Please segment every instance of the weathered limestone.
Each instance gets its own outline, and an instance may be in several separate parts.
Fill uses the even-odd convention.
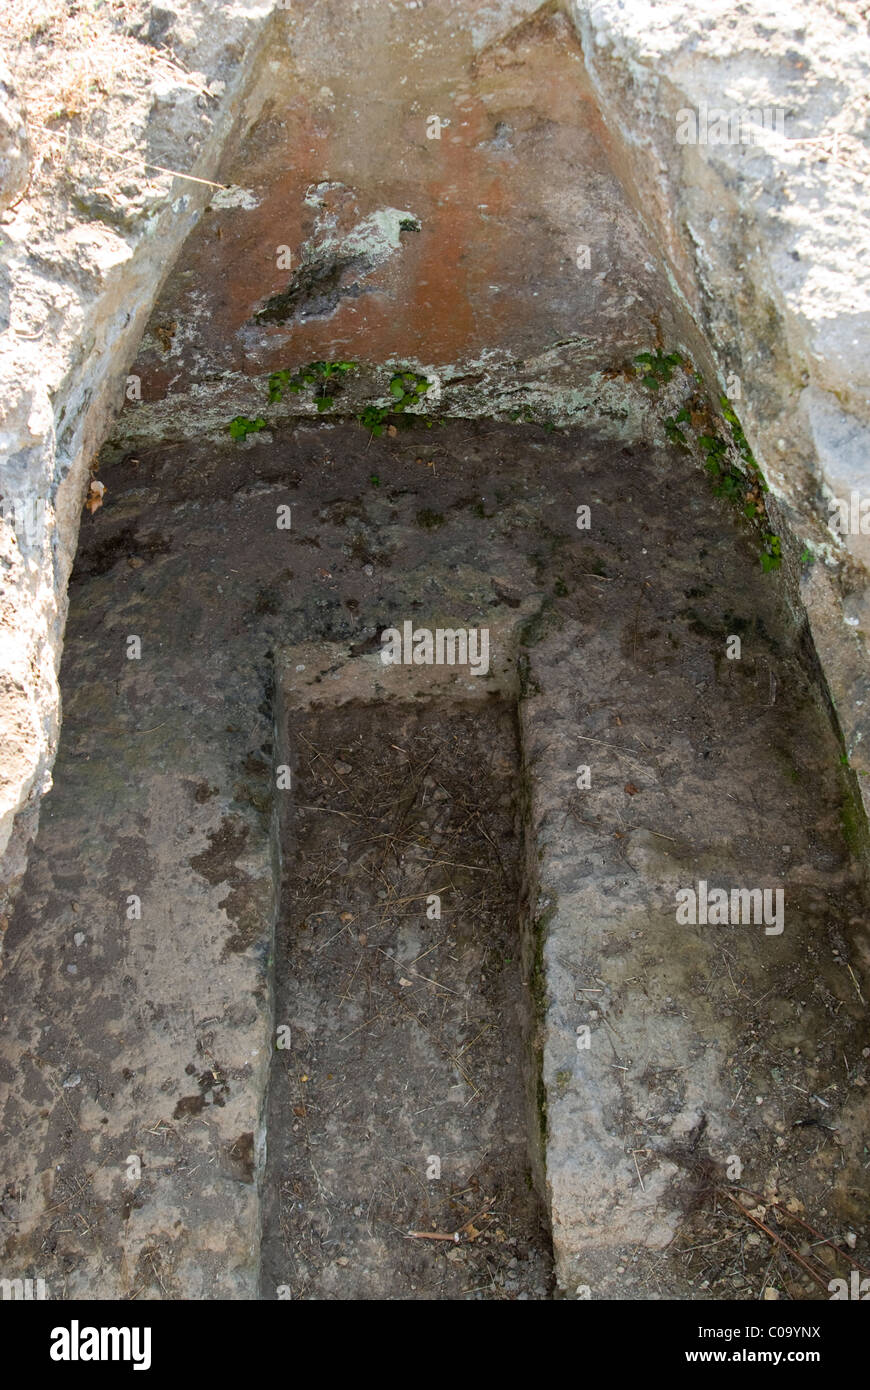
[[[44,1276],[52,1297],[255,1298],[266,1134],[264,1098],[276,1022],[305,1030],[287,1059],[294,1082],[327,1107],[343,1072],[327,1060],[330,1039],[366,1024],[365,993],[334,991],[328,1028],[300,969],[294,1017],[273,1017],[274,939],[282,872],[276,816],[292,831],[298,792],[277,787],[277,765],[301,755],[294,711],[407,704],[519,704],[527,864],[520,957],[528,1011],[536,1015],[528,1075],[530,1160],[552,1219],[557,1278],[568,1297],[726,1297],[733,1285],[706,1290],[681,1249],[712,1238],[690,1223],[694,1166],[740,1158],[747,1186],[801,1199],[835,1235],[866,1230],[862,1141],[868,1077],[861,998],[861,902],[839,819],[850,811],[820,690],[801,667],[801,637],[776,582],[761,574],[751,536],[683,453],[631,450],[580,432],[467,421],[371,441],[359,426],[319,421],[234,443],[156,444],[103,467],[110,500],[85,527],[72,583],[61,756],[10,933],[0,997],[0,1150],[7,1194],[0,1211],[0,1256],[7,1275]],[[701,879],[727,886],[785,887],[785,932],[769,938],[756,926],[680,926],[674,892]],[[409,617],[422,627],[488,627],[491,669],[381,663],[381,630]],[[450,1107],[497,1106],[499,1094],[468,1091],[461,1060],[438,1051],[425,1133],[434,1153],[450,1150]],[[443,919],[474,940],[478,916],[445,890]],[[333,1119],[339,1169],[361,1134],[339,1112]],[[403,1248],[403,1234],[381,1218],[371,1229],[386,1254]],[[330,905],[340,913],[348,887],[336,851]],[[354,928],[378,947],[378,912],[366,908]],[[299,1230],[309,1231],[320,1210],[302,1191]],[[769,1251],[747,1248],[753,1279],[763,1279]],[[726,659],[726,637],[742,633],[742,660]],[[576,528],[576,505],[591,503],[591,529]],[[354,1253],[323,1241],[328,1265]],[[293,528],[276,528],[277,507],[289,505]],[[141,638],[141,659],[126,659],[128,635]],[[577,789],[578,766],[590,767],[590,787]]]
[[[164,276],[213,191],[206,185],[144,169],[142,159],[209,180],[240,106],[250,68],[272,12],[267,0],[242,0],[221,10],[221,24],[215,24],[213,5],[198,2],[176,6],[173,41],[190,74],[177,67],[171,81],[163,69],[142,90],[113,92],[83,134],[116,149],[121,157],[100,170],[101,196],[94,195],[96,155],[73,142],[68,165],[35,172],[30,193],[9,212],[3,226],[4,337],[0,349],[0,440],[3,544],[9,555],[3,586],[3,683],[0,692],[0,729],[4,750],[0,777],[0,876],[7,891],[18,883],[37,821],[39,800],[50,784],[60,715],[57,677],[66,613],[66,590],[92,461],[123,396],[125,375]],[[5,202],[22,194],[23,153],[11,92],[4,86],[3,122],[8,132],[1,166]]]
[[[27,132],[21,105],[11,74],[5,64],[0,64],[0,211],[5,210],[26,188],[30,164]]]
[[[532,241],[511,188],[514,220],[489,206],[466,221],[470,201],[493,199],[479,179],[487,166],[462,147],[478,137],[510,181],[541,166],[538,190],[527,189],[528,206],[552,205],[556,223],[543,234],[563,243],[560,276],[583,241],[602,262],[591,279],[610,278],[627,232],[603,184],[603,206],[583,206],[594,181],[548,176],[555,126],[536,142],[533,119],[539,101],[558,99],[566,149],[570,149],[570,110],[585,102],[602,114],[618,173],[661,252],[661,266],[634,297],[635,339],[625,349],[648,345],[647,311],[653,312],[668,346],[678,338],[708,371],[713,388],[739,376],[745,428],[781,504],[785,520],[821,557],[801,586],[819,650],[856,769],[864,771],[862,721],[868,690],[863,565],[868,537],[848,536],[858,570],[837,565],[838,546],[826,526],[829,495],[861,486],[868,437],[864,105],[868,38],[850,7],[801,5],[785,16],[758,0],[734,18],[725,3],[701,15],[683,0],[625,6],[575,3],[568,6],[584,49],[572,54],[561,18],[527,0],[489,6],[470,15],[464,5],[445,3],[423,11],[381,6],[276,11],[262,0],[214,9],[198,1],[153,8],[134,29],[148,43],[169,42],[195,76],[160,77],[107,130],[115,148],[143,150],[156,162],[210,176],[239,108],[260,42],[267,60],[257,67],[245,119],[250,125],[276,88],[301,93],[294,121],[312,111],[317,128],[329,132],[331,169],[309,147],[305,119],[292,151],[296,173],[293,201],[267,209],[296,247],[300,184],[335,179],[343,163],[353,197],[373,178],[386,150],[402,160],[408,192],[415,178],[438,259],[413,257],[402,279],[440,283],[428,306],[394,280],[394,350],[464,381],[452,399],[461,414],[505,408],[518,344],[490,309],[481,318],[482,296],[489,295],[492,265],[473,282],[456,278],[466,256],[492,239],[496,227],[503,255],[540,281],[547,240]],[[7,347],[3,359],[4,500],[22,510],[40,506],[45,528],[29,539],[19,521],[16,558],[5,589],[7,675],[1,710],[10,751],[0,774],[0,844],[21,812],[3,876],[19,876],[40,796],[49,783],[58,719],[57,673],[65,614],[65,591],[90,462],[122,395],[124,376],[157,289],[209,197],[203,187],[152,173],[150,183],[120,189],[127,174],[110,174],[108,196],[90,187],[84,147],[73,147],[73,188],[38,183],[4,228],[6,274],[10,285]],[[532,294],[520,292],[521,279],[497,284],[496,297],[515,307],[535,331],[523,347],[526,403],[548,406],[553,419],[588,418],[598,412],[645,433],[641,402],[616,390],[605,369],[620,353],[598,304],[591,320],[609,331],[610,353],[582,332],[572,348],[535,363],[557,336],[537,327]],[[683,108],[734,104],[783,108],[787,138],[777,145],[680,145],[675,136]],[[13,93],[5,87],[3,197],[9,202],[24,190],[24,143]],[[245,345],[255,355],[243,368],[218,366],[224,408],[252,400],[245,375],[282,336]],[[176,401],[196,428],[213,389],[203,394],[204,359],[166,365],[194,369],[186,399]],[[157,374],[139,425],[166,426],[168,377]],[[431,322],[446,310],[461,329],[471,302],[482,333],[441,336]],[[455,79],[471,56],[476,76],[491,85],[483,109]],[[524,116],[492,119],[499,84]],[[423,133],[430,110],[452,124],[428,142]],[[431,188],[432,155],[447,155],[446,182]],[[295,54],[289,67],[282,46],[266,36],[290,29]],[[390,334],[372,337],[372,358],[390,356]],[[305,356],[313,335],[297,332],[292,341]],[[220,248],[210,247],[210,273],[220,276]],[[371,54],[364,72],[357,63],[361,45]],[[671,276],[674,300],[656,281]],[[407,183],[409,155],[420,171]]]
[[[870,537],[859,534],[837,539],[828,528],[830,499],[870,489],[870,198],[867,89],[870,78],[870,37],[862,13],[848,3],[779,5],[756,0],[737,9],[721,0],[700,9],[686,0],[645,0],[625,6],[616,0],[572,1],[569,7],[582,40],[587,71],[613,142],[613,155],[712,362],[721,388],[734,396],[733,378],[739,379],[741,421],[780,503],[786,524],[817,553],[818,561],[801,585],[801,594],[842,726],[852,766],[862,773],[870,771],[867,575]],[[739,143],[679,143],[680,113],[760,107],[781,116],[785,137]]]
[[[830,534],[827,497],[864,486],[868,437],[865,137],[866,38],[847,7],[694,11],[685,3],[468,6],[464,1],[225,7],[151,6],[140,31],[152,44],[170,41],[192,72],[156,77],[126,121],[145,159],[230,185],[219,190],[162,176],[97,186],[86,155],[71,152],[69,186],[25,190],[26,150],[11,92],[0,91],[0,147],[8,301],[0,368],[4,519],[1,523],[0,841],[7,887],[19,883],[54,756],[66,594],[92,462],[123,399],[114,441],[103,453],[104,506],[86,517],[67,671],[69,716],[61,769],[12,930],[1,1075],[13,1213],[7,1253],[24,1274],[48,1242],[56,1292],[170,1297],[255,1295],[270,1029],[270,952],[280,884],[272,779],[275,651],[311,652],[312,685],[381,676],[371,649],[385,618],[492,624],[500,690],[520,695],[529,833],[524,961],[539,1013],[529,1100],[538,1183],[550,1206],[559,1286],[571,1297],[701,1296],[675,1246],[698,1169],[738,1155],[754,1188],[807,1194],[841,1230],[862,1227],[860,969],[867,963],[856,868],[867,849],[854,775],[842,771],[825,701],[827,681],[854,771],[862,772],[870,669],[864,636],[868,537]],[[692,358],[710,396],[729,393],[774,491],[769,522],[785,539],[782,572],[761,576],[757,540],[708,494],[696,459],[667,450],[664,417],[681,403],[686,376],[653,393],[636,380],[632,355],[657,343]],[[772,943],[754,928],[688,929],[674,919],[674,893],[702,879],[724,886],[786,885],[787,930]],[[427,375],[426,410],[448,427],[371,440],[341,417],[390,401],[389,380],[399,364]],[[786,112],[782,144],[684,144],[685,112],[732,104]],[[313,393],[271,401],[268,374],[326,357],[358,362],[319,426]],[[234,416],[264,417],[269,427],[234,445],[227,425]],[[746,664],[728,664],[721,651],[734,630],[746,637]],[[578,534],[573,510],[588,499],[597,510],[592,536]],[[799,1097],[822,1092],[835,1141]],[[293,502],[293,535],[274,532],[274,506]],[[143,637],[142,666],[123,655],[129,632]],[[144,1178],[131,1187],[128,1155],[142,1157]],[[590,765],[591,786],[573,791],[578,764]]]

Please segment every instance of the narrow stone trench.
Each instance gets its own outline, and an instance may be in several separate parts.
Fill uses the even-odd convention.
[[[350,705],[293,722],[291,739],[297,751],[296,811],[287,848],[288,879],[276,939],[276,1019],[287,1022],[286,1046],[275,1050],[268,1121],[262,1295],[323,1298],[452,1298],[470,1295],[544,1297],[549,1289],[551,1261],[529,1160],[523,1059],[529,1033],[529,992],[522,979],[518,918],[521,835],[515,719],[510,710],[493,701],[481,710],[427,703],[419,707]]]
[[[206,440],[119,456],[103,470],[114,502],[82,529],[63,672],[65,715],[61,754],[8,946],[3,988],[4,1068],[20,1080],[4,1094],[4,1257],[25,1274],[39,1266],[57,1297],[527,1297],[682,1298],[756,1297],[773,1281],[786,1297],[824,1297],[723,1196],[730,1156],[738,1156],[744,1188],[788,1201],[816,1228],[863,1231],[866,1058],[860,978],[863,889],[849,848],[852,820],[835,734],[799,621],[757,563],[752,537],[683,451],[617,447],[586,433],[480,421],[373,441],[357,424],[301,423],[218,454]],[[768,936],[761,925],[680,925],[674,892],[704,879],[714,886],[785,887],[785,930]],[[382,664],[382,632],[405,622],[489,630],[490,668]],[[440,924],[401,898],[442,891]],[[461,1244],[408,1239],[409,1230],[461,1233]],[[579,532],[576,507],[589,498],[594,527]],[[289,504],[293,528],[276,529],[276,510]],[[741,661],[725,656],[733,633],[742,634]],[[141,658],[127,659],[129,635],[141,638]]]

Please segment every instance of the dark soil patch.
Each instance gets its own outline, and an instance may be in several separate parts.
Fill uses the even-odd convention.
[[[517,916],[521,835],[516,803],[517,747],[513,714],[504,708],[469,711],[432,705],[421,709],[353,707],[293,719],[296,764],[294,824],[285,850],[289,871],[277,945],[277,1025],[291,1028],[290,1046],[276,1049],[271,1086],[262,1294],[271,1299],[282,1285],[294,1298],[381,1299],[546,1298],[550,1290],[550,1247],[531,1180],[521,1070],[530,991],[521,978]],[[427,916],[438,893],[441,919]]]

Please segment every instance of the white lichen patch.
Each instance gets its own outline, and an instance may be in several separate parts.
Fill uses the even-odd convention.
[[[210,206],[214,209],[239,209],[247,211],[251,211],[257,208],[260,200],[253,195],[249,190],[236,186],[228,186],[228,187],[217,190],[211,200]]]

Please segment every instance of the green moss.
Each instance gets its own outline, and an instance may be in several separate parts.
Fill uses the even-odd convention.
[[[537,1106],[540,1149],[542,1155],[546,1155],[548,1127],[548,1116],[547,1093],[543,1077],[543,1070],[539,1067],[537,1079]]]
[[[655,352],[643,352],[635,356],[634,363],[644,385],[653,392],[672,379],[674,367],[680,366],[688,377],[693,378],[693,390],[676,414],[665,418],[663,424],[667,440],[683,451],[691,450],[690,429],[699,428],[695,441],[703,453],[705,467],[712,479],[715,493],[734,503],[748,519],[761,527],[760,562],[765,573],[780,569],[782,562],[781,538],[770,530],[763,494],[770,490],[750,446],[740,420],[727,396],[721,395],[718,402],[720,417],[698,388],[699,379],[693,365],[676,352],[666,354],[658,347]]]
[[[530,977],[530,983],[537,1016],[542,1019],[546,1004],[546,984],[544,960],[544,950],[550,924],[557,910],[555,902],[552,902],[548,908],[533,923],[534,942],[534,953]]]
[[[556,912],[556,903],[552,902],[532,923],[533,942],[533,961],[529,976],[535,1024],[542,1025],[546,1011],[547,995],[544,951],[550,924]],[[548,1124],[548,1106],[547,1091],[543,1076],[543,1059],[542,1050],[539,1045],[534,1054],[536,1108],[541,1160],[545,1166],[546,1159]]]
[[[761,559],[762,567],[765,573],[780,568],[782,560],[781,549],[781,540],[776,534],[767,532],[764,536],[763,547],[761,553]]]
[[[729,425],[734,442],[748,471],[758,480],[763,491],[768,492],[769,488],[749,445],[739,419],[726,395],[719,398],[724,417]]]
[[[562,620],[554,608],[551,599],[545,598],[542,603],[540,609],[522,624],[518,634],[520,645],[524,647],[532,647],[538,644],[550,631],[555,630],[562,626]]]
[[[638,367],[643,385],[653,391],[657,391],[661,385],[668,383],[671,379],[675,366],[685,366],[682,356],[677,351],[665,355],[658,347],[654,353],[644,352],[636,355],[634,360]]]
[[[540,686],[531,674],[531,664],[527,653],[521,650],[517,657],[516,665],[519,693],[519,700],[524,700],[541,693]]]

